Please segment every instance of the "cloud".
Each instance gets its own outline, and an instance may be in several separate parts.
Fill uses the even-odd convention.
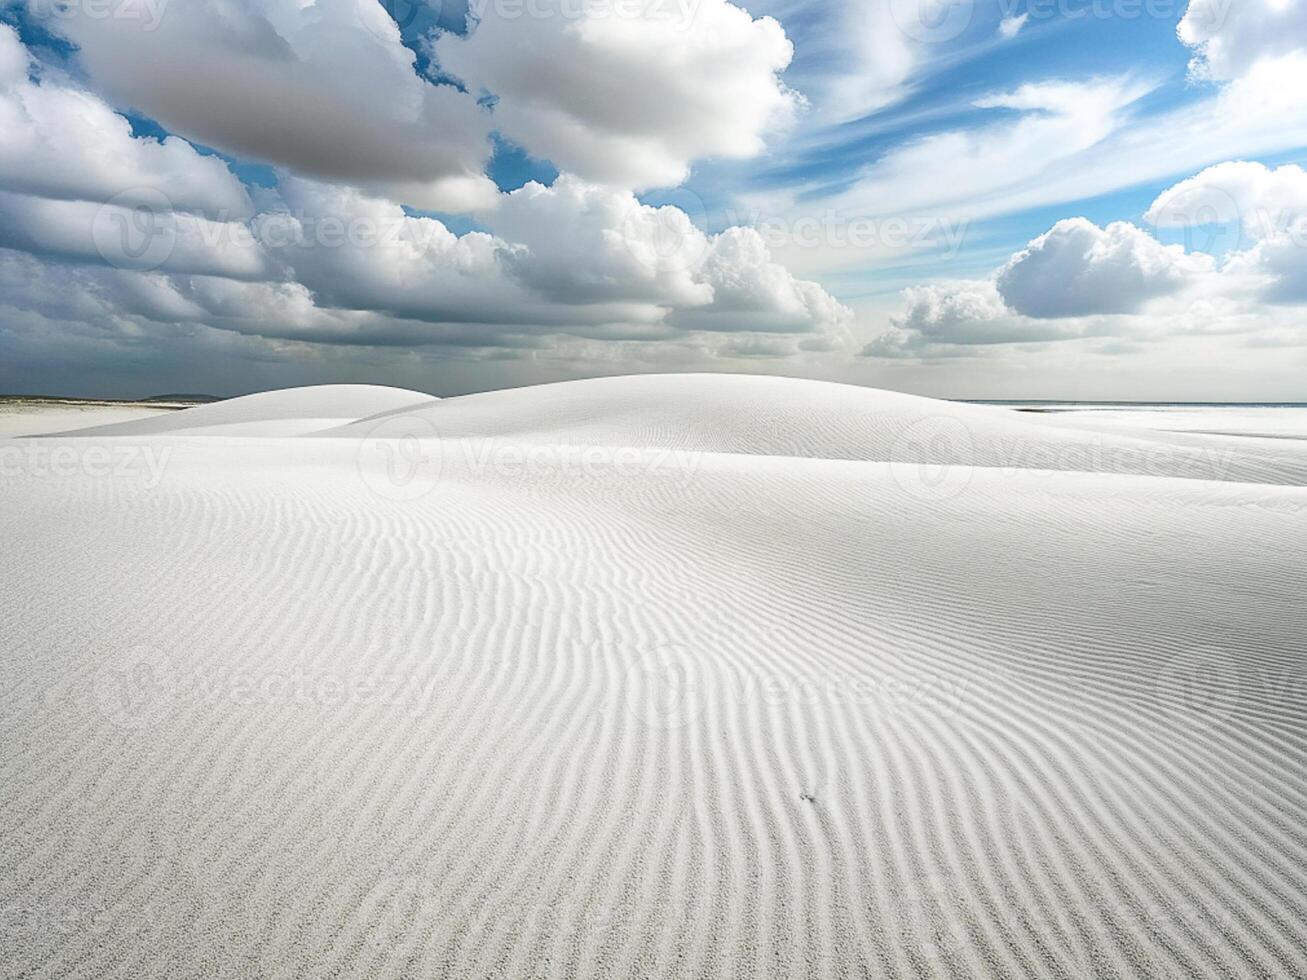
[[[997,292],[1012,311],[1031,317],[1046,318],[1137,312],[1150,300],[1179,292],[1197,277],[1213,271],[1213,260],[1207,255],[1187,254],[1181,245],[1166,246],[1128,222],[1114,222],[1101,229],[1083,217],[1062,220],[1009,259],[995,275]]]
[[[798,77],[804,92],[815,96],[816,111],[823,119],[836,123],[857,118],[889,105],[906,93],[911,77],[933,46],[916,41],[900,23],[919,27],[923,8],[912,0],[820,0],[819,4],[805,5],[791,11],[797,24],[816,23],[806,41],[806,58]],[[946,24],[970,6],[958,4],[945,9]],[[791,20],[782,16],[782,22],[789,25]]]
[[[677,312],[672,321],[686,329],[800,333],[819,331],[842,333],[852,319],[852,312],[815,283],[796,279],[785,268],[774,261],[761,235],[756,230],[736,227],[712,237],[703,261],[696,269],[697,277],[712,291],[713,303]]]
[[[1057,177],[1068,160],[1106,140],[1124,124],[1126,109],[1148,92],[1150,86],[1123,76],[1083,82],[1042,82],[975,99],[974,108],[984,110],[989,121],[972,128],[933,133],[897,145],[865,169],[851,186],[833,195],[818,195],[788,209],[791,214],[811,214],[814,207],[848,217],[876,219],[894,216],[959,225],[1004,209],[1003,199],[1034,192]],[[830,264],[846,264],[859,260],[859,249],[840,249],[829,253]],[[784,253],[786,261],[803,261],[805,257]]]
[[[755,18],[725,0],[639,4],[546,0],[516,9],[472,0],[469,35],[442,34],[426,42],[439,74],[466,82],[466,89],[421,77],[386,7],[371,0],[267,0],[171,0],[146,30],[136,18],[73,16],[47,19],[50,28],[79,46],[78,63],[116,106],[137,109],[182,136],[242,157],[278,165],[314,179],[351,184],[371,193],[423,209],[457,212],[484,209],[498,198],[485,169],[491,153],[490,133],[497,129],[536,155],[588,180],[635,189],[679,184],[697,158],[745,158],[761,152],[766,135],[789,124],[801,100],[779,80],[794,50],[774,18]],[[34,13],[49,0],[28,0]]]
[[[1297,165],[1287,164],[1274,169],[1252,161],[1230,161],[1215,165],[1166,189],[1151,204],[1145,215],[1146,220],[1160,227],[1189,227],[1205,225],[1239,223],[1242,233],[1256,240],[1263,239],[1285,229],[1300,216],[1307,215],[1307,172]]]
[[[80,201],[51,200],[0,191],[0,246],[59,258],[139,271],[162,271],[207,274],[242,279],[264,279],[273,273],[268,257],[242,222],[218,222],[182,212]]]
[[[547,187],[533,181],[504,196],[489,219],[498,235],[525,248],[508,258],[516,277],[542,294],[561,302],[580,303],[609,302],[620,299],[674,306],[699,306],[713,302],[713,288],[696,273],[710,247],[709,238],[693,224],[686,212],[673,206],[653,207],[641,204],[632,192],[605,188],[565,173]]]
[[[22,267],[59,286],[24,294],[29,311],[94,316],[119,324],[194,323],[275,338],[358,345],[431,344],[519,348],[548,335],[570,335],[604,341],[688,337],[697,333],[796,334],[812,340],[837,336],[851,314],[817,284],[797,280],[775,262],[759,235],[739,229],[707,235],[680,208],[644,206],[632,193],[563,174],[549,188],[534,182],[481,203],[488,230],[456,234],[437,218],[409,213],[396,201],[346,182],[334,184],[280,171],[277,186],[250,195],[220,158],[200,155],[184,139],[134,139],[126,119],[58,72],[33,63],[11,27],[0,26],[0,121],[8,124],[0,156],[0,248],[35,257]],[[257,19],[233,21],[271,46]],[[339,11],[328,1],[323,15],[330,24]]]
[[[1307,5],[1293,0],[1192,0],[1177,27],[1177,34],[1181,41],[1195,51],[1190,72],[1198,77],[1221,81],[1227,81],[1247,76],[1258,62],[1299,53],[1307,46]]]
[[[23,193],[70,200],[110,201],[127,206],[167,200],[172,208],[234,218],[248,217],[252,208],[245,189],[219,157],[201,155],[182,138],[133,138],[128,121],[99,99],[48,71],[37,81],[28,76],[35,68],[12,26],[0,23],[0,132],[0,187]]]
[[[1218,332],[1244,282],[1217,270],[1214,257],[1162,244],[1146,232],[1124,221],[1100,227],[1082,217],[1062,220],[1012,256],[986,279],[942,281],[904,289],[902,311],[890,318],[889,328],[863,348],[863,356],[883,357],[951,356],[976,347],[1000,344],[1035,344],[1099,336],[1137,336],[1182,331]]]
[[[297,179],[283,180],[284,211],[261,215],[254,223],[257,239],[326,304],[428,321],[474,323],[615,337],[666,335],[698,330],[809,333],[842,329],[851,314],[816,284],[799,281],[774,262],[758,233],[737,227],[717,235],[704,235],[679,208],[642,205],[634,195],[563,175],[549,188],[533,182],[504,196],[487,217],[493,233],[471,232],[457,237],[435,218],[408,216],[395,204],[346,189]],[[324,246],[328,222],[333,235]]]
[[[902,293],[903,311],[891,318],[889,328],[863,348],[861,356],[890,358],[964,354],[968,348],[1013,343],[1036,343],[1082,337],[1094,333],[1093,329],[1082,322],[1046,321],[1022,316],[1008,307],[999,293],[993,279],[944,281],[906,288]]]
[[[1128,77],[1036,82],[972,103],[994,112],[949,129],[897,140],[879,159],[855,174],[820,168],[818,178],[753,199],[760,208],[792,218],[807,211],[835,209],[851,220],[861,217],[945,218],[953,222],[973,222],[1061,203],[1084,200],[1181,175],[1230,158],[1283,152],[1307,145],[1307,122],[1303,94],[1307,89],[1307,31],[1296,29],[1272,38],[1255,14],[1268,2],[1280,11],[1268,23],[1288,23],[1280,0],[1211,0],[1212,57],[1220,69],[1202,73],[1216,85],[1192,90],[1169,107],[1142,98],[1170,83],[1138,72]],[[779,253],[783,260],[819,277],[860,260],[856,250],[813,250]],[[850,130],[847,144],[838,131],[817,142],[824,159],[860,157],[865,130]],[[1201,25],[1196,2],[1188,10],[1192,30]],[[1186,34],[1200,48],[1199,34]]]
[[[1162,227],[1189,227],[1215,223],[1237,223],[1242,236],[1251,242],[1248,248],[1228,254],[1222,271],[1229,278],[1243,277],[1260,283],[1260,298],[1273,303],[1307,303],[1307,171],[1293,164],[1270,168],[1256,162],[1231,161],[1211,167],[1161,192],[1147,211],[1147,219]]]
[[[997,29],[999,36],[1005,39],[1012,39],[1019,33],[1026,23],[1029,17],[1029,13],[1023,13],[1016,16],[1011,15],[1003,17]]]
[[[279,164],[316,177],[355,184],[418,207],[460,210],[493,201],[496,188],[482,171],[489,154],[490,116],[467,94],[425,81],[414,72],[414,55],[401,43],[398,27],[376,0],[323,0],[309,5],[292,0],[172,0],[149,31],[136,18],[75,16],[49,19],[49,26],[79,46],[79,61],[99,88],[120,106],[137,108],[180,135],[247,158]]]
[[[120,316],[197,323],[264,336],[360,345],[431,344],[515,348],[539,337],[569,335],[599,340],[660,339],[726,331],[742,334],[790,334],[839,341],[851,313],[817,285],[796,280],[773,261],[758,234],[741,229],[705,236],[678,209],[643,206],[629,192],[609,190],[564,175],[552,189],[532,184],[512,193],[493,214],[503,227],[457,235],[438,219],[408,214],[397,204],[344,186],[283,176],[276,205],[245,222],[217,222],[186,214],[0,193],[0,246],[88,267],[71,287],[96,294]],[[681,229],[694,244],[690,263],[666,262],[656,232],[666,226]]]
[[[772,18],[753,19],[748,12],[723,0],[701,0],[686,4],[575,3],[547,0],[531,5],[529,15],[510,16],[496,5],[474,3],[470,34],[440,36],[431,48],[442,69],[461,79],[473,91],[485,90],[495,98],[495,126],[533,153],[586,180],[635,189],[680,184],[692,160],[703,157],[742,158],[758,154],[768,131],[789,122],[798,100],[778,79],[794,52],[780,25]]]

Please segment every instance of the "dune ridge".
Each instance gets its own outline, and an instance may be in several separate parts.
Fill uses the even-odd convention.
[[[208,973],[255,976],[1282,977],[1307,973],[1307,751],[1304,454],[1295,442],[1065,424],[1049,417],[792,379],[673,375],[577,382],[446,399],[322,410],[323,391],[301,416],[228,402],[221,426],[256,427],[228,440],[119,427],[40,442],[79,453],[131,443],[168,456],[162,476],[0,473],[9,559],[0,570],[2,784],[0,878],[19,917],[8,943],[19,975],[142,977]]]
[[[53,436],[219,435],[272,437],[302,435],[377,414],[405,410],[439,400],[434,396],[389,386],[334,384],[275,390],[193,406],[177,411],[136,419],[46,434]]]

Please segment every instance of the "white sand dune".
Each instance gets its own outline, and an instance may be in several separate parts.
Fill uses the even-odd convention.
[[[1287,977],[1307,975],[1307,488],[1307,450],[1298,441],[1062,425],[1059,419],[806,381],[696,375],[576,382],[427,402],[304,407],[305,436],[213,439],[115,428],[77,437],[2,442],[0,604],[0,827],[8,967],[16,976],[503,977]],[[254,398],[231,401],[219,426],[277,429]]]
[[[606,378],[484,393],[434,402],[425,407],[405,406],[393,412],[425,424],[421,431],[447,439],[485,439],[513,445],[630,446],[681,451],[991,467],[1009,472],[1037,469],[1095,471],[1307,486],[1307,448],[1163,431],[1132,429],[1080,419],[1071,427],[1061,416],[1026,414],[1003,408],[948,402],[862,387],[796,379],[734,375],[691,374]],[[384,416],[379,415],[320,435],[367,436]]]
[[[369,385],[318,385],[264,392],[137,419],[87,427],[54,435],[103,436],[132,436],[170,434],[274,437],[300,435],[354,421],[370,416],[438,402],[434,396],[399,388]]]

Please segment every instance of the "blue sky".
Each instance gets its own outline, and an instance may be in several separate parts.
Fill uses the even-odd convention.
[[[290,0],[72,0],[55,13],[48,0],[5,4],[3,111],[15,125],[1,166],[0,387],[131,394],[160,388],[233,391],[320,380],[373,380],[447,392],[596,374],[666,370],[771,371],[968,397],[1306,398],[1301,310],[1307,299],[1307,111],[1307,4],[1300,0],[987,0],[729,3],[724,0],[322,0],[306,7]]]

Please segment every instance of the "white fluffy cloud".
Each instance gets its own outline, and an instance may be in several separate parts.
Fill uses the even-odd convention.
[[[736,227],[713,237],[709,243],[702,262],[696,269],[697,278],[712,290],[713,303],[676,312],[674,319],[677,324],[690,329],[792,333],[820,331],[841,335],[853,317],[851,311],[832,297],[817,283],[795,279],[785,268],[774,261],[762,236],[756,230]]]
[[[644,206],[632,195],[563,175],[549,188],[532,182],[506,196],[490,216],[493,234],[471,232],[458,237],[433,218],[406,216],[398,206],[347,189],[293,179],[282,182],[287,211],[259,216],[254,223],[259,242],[293,270],[294,277],[328,305],[381,311],[403,318],[577,332],[587,336],[633,336],[701,330],[814,334],[839,332],[850,312],[815,284],[798,281],[773,262],[762,239],[753,231],[734,229],[706,236],[677,208]]]
[[[137,108],[184,137],[250,158],[281,164],[306,174],[353,183],[419,207],[461,209],[492,201],[496,188],[483,173],[491,119],[475,100],[449,86],[436,86],[415,74],[413,53],[401,44],[398,27],[376,0],[258,0],[171,0],[149,31],[135,18],[74,16],[50,19],[49,24],[80,47],[80,61],[101,90],[120,106]]]
[[[345,187],[286,177],[281,184],[281,205],[246,222],[213,222],[197,216],[0,193],[0,246],[88,267],[77,287],[96,293],[122,315],[172,322],[192,321],[258,335],[357,344],[459,344],[464,346],[515,347],[531,336],[564,335],[604,339],[686,337],[702,331],[798,335],[828,347],[841,339],[850,312],[813,283],[799,282],[772,261],[757,233],[738,229],[707,237],[676,209],[647,207],[628,194],[564,178],[555,189],[528,184],[501,208],[507,231],[456,235],[437,219],[407,215],[399,205]],[[666,265],[648,233],[668,221],[696,240],[693,263]]]
[[[1247,288],[1246,278],[1219,271],[1213,256],[1160,243],[1147,232],[1123,221],[1100,227],[1083,218],[1064,219],[1013,255],[987,279],[937,282],[903,290],[903,311],[891,318],[889,328],[864,348],[863,355],[885,357],[952,355],[983,345],[1046,342],[1099,336],[1136,336],[1186,330],[1215,331],[1236,293]]]
[[[1148,221],[1160,227],[1189,227],[1217,223],[1238,223],[1243,234],[1255,240],[1263,239],[1285,229],[1301,216],[1307,215],[1307,170],[1292,164],[1274,168],[1252,161],[1231,161],[1212,166],[1162,192],[1151,204],[1145,216]]]
[[[1190,68],[1197,76],[1223,81],[1246,76],[1259,61],[1297,55],[1307,48],[1307,5],[1298,0],[1191,0],[1177,30],[1179,38],[1197,52]]]
[[[758,235],[737,229],[708,236],[679,208],[643,206],[633,193],[563,174],[550,188],[535,183],[480,203],[490,230],[455,234],[440,219],[408,213],[399,203],[349,182],[324,182],[281,171],[276,189],[258,188],[256,215],[247,191],[219,158],[201,155],[183,139],[134,139],[127,120],[63,75],[34,65],[12,29],[0,26],[0,119],[8,128],[0,156],[0,249],[9,249],[10,269],[26,269],[46,285],[35,292],[7,284],[11,301],[21,293],[26,310],[68,319],[80,314],[119,324],[199,324],[266,337],[364,345],[427,344],[517,348],[549,335],[607,339],[686,338],[709,331],[746,335],[793,334],[819,346],[831,346],[850,313],[815,284],[797,280],[774,261]],[[232,21],[260,36],[260,20]]]
[[[760,152],[767,131],[788,121],[796,100],[778,79],[794,52],[780,24],[768,17],[753,19],[748,12],[724,0],[632,4],[616,0],[588,4],[543,0],[511,17],[497,5],[472,5],[474,20],[469,36],[444,35],[432,47],[442,69],[495,97],[494,122],[508,136],[567,171],[593,181],[637,189],[678,184],[686,177],[691,160],[703,157],[741,158]]]
[[[1222,270],[1229,275],[1260,281],[1262,298],[1272,302],[1291,303],[1307,302],[1307,171],[1293,164],[1271,169],[1256,162],[1232,161],[1210,167],[1162,192],[1148,209],[1147,218],[1160,226],[1182,227],[1217,223],[1235,223],[1249,247],[1231,252]]]
[[[420,77],[387,7],[372,0],[171,0],[164,6],[138,5],[142,16],[154,17],[146,30],[139,18],[72,16],[48,19],[49,26],[79,46],[79,61],[99,89],[121,108],[134,107],[182,136],[240,156],[288,167],[300,175],[350,184],[414,207],[450,211],[476,210],[494,203],[497,191],[485,172],[495,128],[567,172],[615,186],[637,188],[679,184],[699,157],[741,158],[757,154],[767,133],[789,121],[799,100],[778,78],[792,57],[792,46],[774,18],[755,18],[725,0],[573,3],[549,0],[508,11],[503,4],[471,3],[469,36],[444,34],[429,44],[441,72],[466,82],[467,91]],[[493,95],[493,108],[480,103],[484,94]],[[34,12],[49,0],[28,0]]]
[[[709,246],[708,239],[682,210],[671,206],[656,208],[642,205],[632,193],[601,187],[565,174],[548,187],[532,182],[504,196],[490,220],[499,236],[525,247],[509,259],[518,277],[544,295],[573,302],[609,302],[622,299],[681,306],[699,306],[713,301],[713,289],[695,273]]]
[[[1101,229],[1083,217],[1062,220],[1009,259],[996,275],[996,288],[1006,305],[1017,313],[1036,318],[1050,318],[1136,312],[1148,301],[1178,292],[1195,279],[1213,270],[1211,256],[1186,253],[1182,245],[1164,246],[1146,232],[1126,222],[1114,222]]]
[[[54,200],[0,191],[0,246],[76,261],[105,264],[117,269],[195,273],[242,279],[261,279],[273,274],[269,259],[242,222],[219,222],[183,212],[80,201]]]
[[[1094,324],[1078,320],[1040,320],[1020,315],[1007,306],[992,279],[980,280],[955,280],[910,287],[903,291],[903,310],[891,319],[889,328],[863,348],[863,356],[894,358],[960,353],[976,347],[1012,343],[1035,343],[1084,337],[1099,332]]]
[[[757,233],[736,228],[718,235],[704,235],[679,208],[643,206],[633,195],[563,175],[549,188],[533,182],[505,196],[488,217],[493,233],[471,232],[457,237],[435,218],[407,216],[398,205],[342,187],[289,178],[281,183],[285,209],[260,215],[253,223],[258,241],[326,304],[436,322],[480,323],[579,331],[590,336],[704,330],[805,333],[839,330],[850,313],[815,284],[798,281],[773,261]]]
[[[0,157],[0,187],[19,192],[64,199],[150,205],[162,198],[178,209],[234,218],[249,217],[251,205],[244,188],[220,158],[201,155],[182,138],[133,138],[129,122],[96,97],[49,72],[37,82],[28,77],[32,67],[27,52],[12,27],[0,23]]]

